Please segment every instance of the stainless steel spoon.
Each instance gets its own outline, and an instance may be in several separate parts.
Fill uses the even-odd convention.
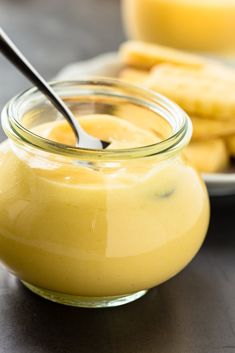
[[[105,141],[100,140],[86,133],[82,128],[79,123],[65,103],[63,101],[44,79],[24,56],[20,51],[3,30],[0,26],[0,50],[5,57],[10,61],[38,88],[51,102],[55,107],[66,119],[70,125],[75,135],[77,143],[76,147],[91,149],[104,149],[109,146],[110,143]]]

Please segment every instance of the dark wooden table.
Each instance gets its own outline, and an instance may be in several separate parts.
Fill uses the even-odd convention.
[[[198,256],[185,270],[173,279],[151,291],[143,298],[131,304],[118,308],[98,310],[77,309],[51,303],[32,294],[20,284],[18,280],[4,270],[0,270],[0,353],[217,353],[235,353],[235,223],[235,197],[225,197],[220,199],[212,199],[212,217],[208,237]],[[0,22],[40,71],[49,79],[62,67],[69,62],[85,59],[106,51],[115,50],[124,37],[121,26],[118,0],[0,0]],[[1,108],[9,98],[30,85],[1,56],[0,61],[0,78],[1,82],[0,103]]]

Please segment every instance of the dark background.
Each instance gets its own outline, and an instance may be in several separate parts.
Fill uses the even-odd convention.
[[[104,52],[117,50],[118,46],[124,39],[124,35],[122,30],[120,14],[120,0],[0,0],[0,24],[6,32],[43,76],[48,79],[52,79],[62,67],[72,62],[87,59]],[[8,63],[4,57],[0,56],[0,78],[1,82],[0,101],[0,108],[2,108],[7,101],[15,95],[26,88],[30,87],[30,83]]]
[[[140,300],[123,307],[99,310],[77,309],[51,303],[32,294],[4,270],[0,270],[0,353],[181,353],[235,353],[235,240],[234,223],[235,197],[212,198],[212,216],[210,229],[205,243],[199,254],[187,268],[173,279],[153,290]],[[0,21],[1,25],[43,75],[49,80],[65,65],[71,62],[85,59],[107,51],[116,50],[119,44],[124,38],[121,25],[119,0],[0,0]],[[30,85],[4,58],[0,57],[0,77],[1,83],[0,108],[14,95]]]

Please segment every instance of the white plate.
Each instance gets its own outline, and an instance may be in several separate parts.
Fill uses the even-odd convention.
[[[116,53],[107,53],[86,61],[71,64],[66,67],[60,71],[56,77],[56,79],[61,80],[73,80],[80,79],[93,76],[98,76],[115,77],[118,73],[121,66]],[[208,188],[210,196],[218,196],[235,194],[235,173],[218,173],[216,174],[203,174],[203,178]]]

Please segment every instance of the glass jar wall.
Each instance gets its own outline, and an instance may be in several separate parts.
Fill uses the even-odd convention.
[[[208,227],[209,213],[208,197],[204,184],[196,171],[181,158],[181,151],[191,138],[191,122],[183,111],[164,97],[118,81],[97,80],[89,81],[53,83],[53,87],[67,102],[74,113],[82,119],[89,132],[104,138],[115,137],[119,144],[110,149],[97,151],[77,148],[64,139],[68,128],[59,115],[36,89],[29,90],[15,98],[5,107],[2,119],[4,129],[9,139],[1,145],[0,195],[0,261],[32,290],[42,296],[61,303],[78,306],[97,307],[120,305],[140,297],[150,288],[159,284],[173,276],[185,267],[198,251],[204,239]],[[154,133],[156,141],[136,147],[133,142]]]

